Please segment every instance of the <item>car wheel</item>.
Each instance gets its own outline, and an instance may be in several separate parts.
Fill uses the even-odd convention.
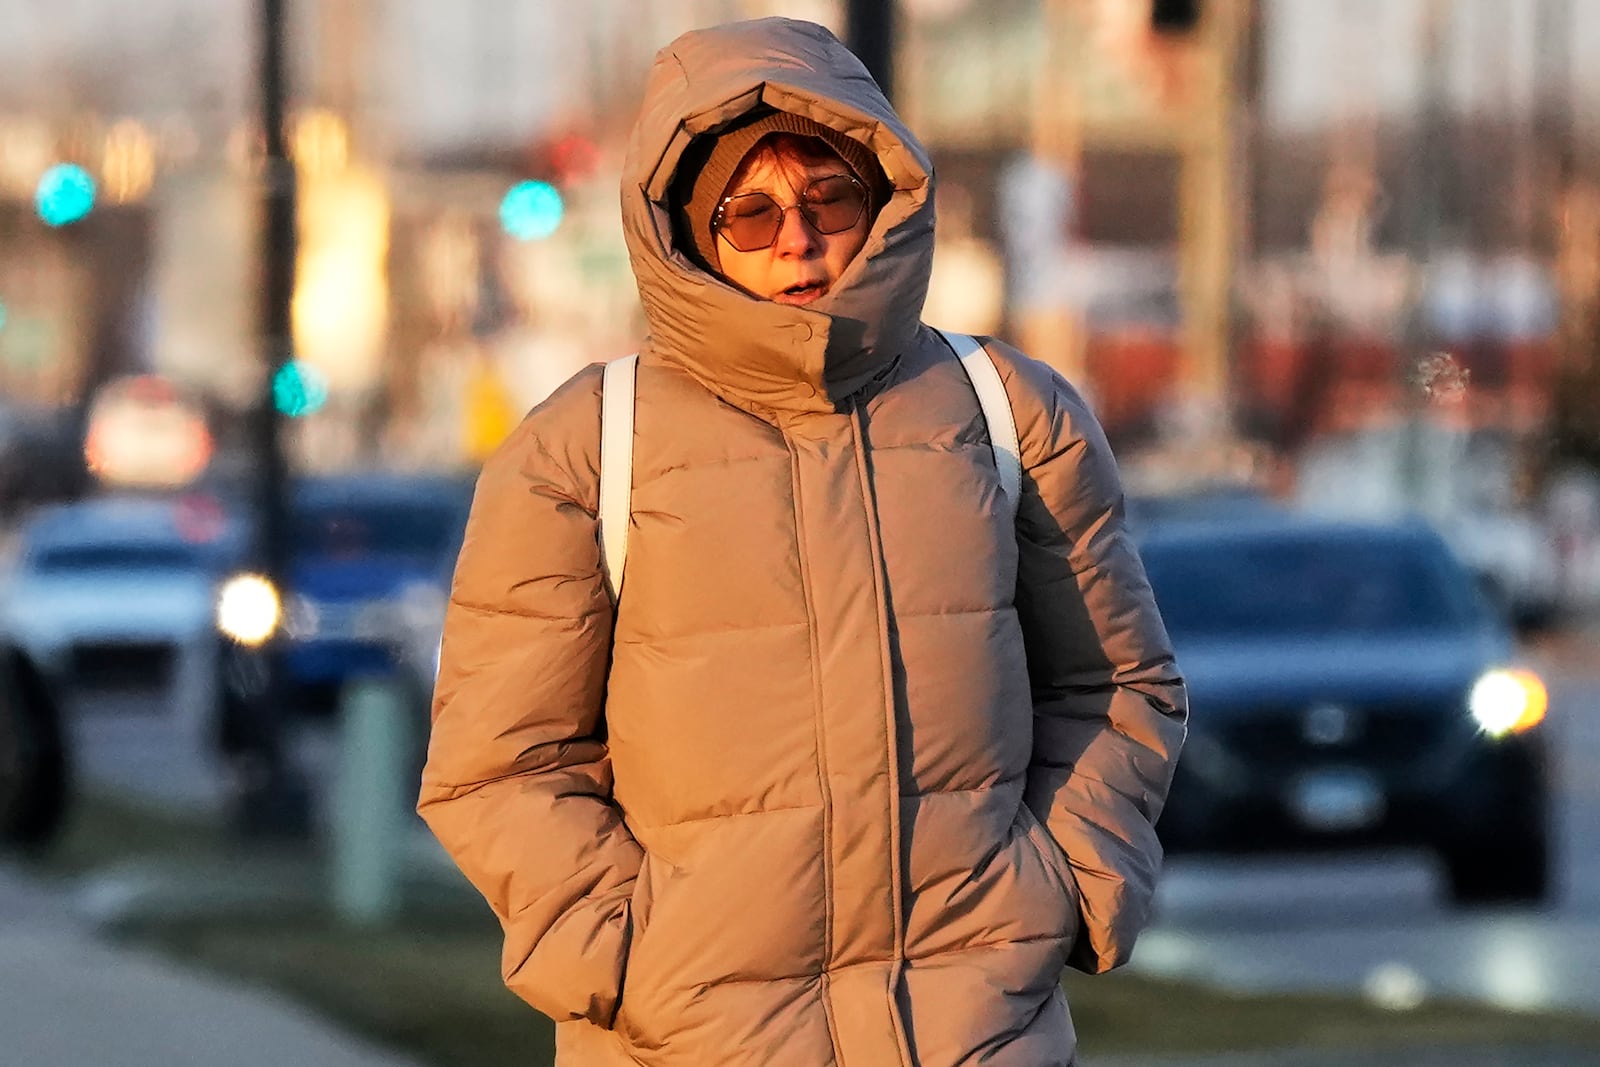
[[[0,662],[5,677],[0,680],[0,846],[34,849],[45,847],[56,837],[65,821],[69,797],[69,769],[59,712],[41,678],[26,661],[14,656]]]
[[[1548,834],[1543,828],[1530,828],[1521,833],[1508,833],[1479,842],[1455,846],[1445,851],[1443,855],[1451,900],[1461,906],[1485,904],[1541,904],[1549,899],[1551,862]]]

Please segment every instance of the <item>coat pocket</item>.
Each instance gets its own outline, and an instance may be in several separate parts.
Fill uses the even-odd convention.
[[[1069,914],[1075,916],[1079,914],[1081,895],[1076,876],[1066,855],[1047,828],[1040,821],[1026,803],[1020,806],[1018,817],[1025,829],[1025,836],[1045,868],[1055,880],[1062,894],[1070,905]],[[1066,932],[1069,937],[1075,935],[1078,922],[1072,920]]]
[[[630,902],[631,935],[625,960],[622,990],[611,1029],[631,1045],[641,1040],[640,1015],[648,1017],[656,1010],[652,1006],[661,999],[664,975],[660,950],[664,947],[670,951],[675,934],[670,914],[664,914],[666,943],[656,946],[653,928],[656,913],[663,899],[671,899],[674,880],[681,870],[660,856],[647,850],[643,857]]]
[[[630,921],[628,946],[624,961],[622,984],[619,993],[617,1015],[621,1015],[624,1002],[629,995],[631,986],[635,979],[635,964],[645,937],[654,903],[656,888],[653,875],[653,861],[649,852],[644,852],[629,903],[629,915]],[[611,1028],[617,1026],[614,1018]]]

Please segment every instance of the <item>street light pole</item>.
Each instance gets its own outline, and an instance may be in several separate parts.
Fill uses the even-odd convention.
[[[896,0],[848,0],[846,30],[848,45],[862,61],[887,98],[894,100],[893,55],[896,32]]]
[[[1417,137],[1418,143],[1413,150],[1405,232],[1412,272],[1403,331],[1399,383],[1403,421],[1398,451],[1398,482],[1406,502],[1427,512],[1437,507],[1439,483],[1451,473],[1430,469],[1424,454],[1425,413],[1419,376],[1433,339],[1427,305],[1440,245],[1443,168],[1444,105],[1448,71],[1447,49],[1455,8],[1444,0],[1427,0],[1421,12],[1421,79]]]
[[[258,315],[262,377],[251,426],[255,457],[256,558],[261,572],[280,593],[286,588],[288,525],[285,497],[287,475],[273,388],[278,373],[293,357],[291,305],[295,283],[296,231],[295,173],[286,138],[285,0],[258,0],[259,109],[264,146]],[[240,761],[236,818],[242,832],[277,835],[304,833],[309,825],[309,806],[304,786],[294,772],[284,744],[282,673],[274,635],[259,652],[263,676],[246,709],[244,758]]]
[[[279,418],[273,396],[274,378],[293,356],[291,305],[295,281],[296,225],[296,178],[286,139],[285,0],[259,0],[260,30],[260,112],[264,145],[264,197],[261,236],[261,264],[259,322],[264,376],[256,407],[255,441],[258,464],[258,507],[260,560],[266,576],[281,590],[286,558],[286,520],[282,494],[286,477]]]

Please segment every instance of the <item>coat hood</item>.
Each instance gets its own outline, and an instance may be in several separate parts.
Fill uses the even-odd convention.
[[[718,397],[768,419],[779,413],[830,412],[892,365],[916,335],[933,261],[933,168],[925,150],[900,119],[859,60],[825,28],[807,22],[771,17],[689,32],[660,51],[655,59],[624,164],[621,197],[625,236],[649,329],[648,353],[678,364]],[[862,142],[873,152],[893,189],[857,257],[827,296],[804,308],[757,299],[705,270],[673,246],[669,188],[688,144],[763,105],[804,116]]]

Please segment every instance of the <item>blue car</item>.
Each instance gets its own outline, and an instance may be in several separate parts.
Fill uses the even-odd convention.
[[[470,501],[471,483],[458,478],[387,475],[344,475],[308,480],[296,485],[291,504],[291,546],[282,649],[284,672],[299,709],[314,714],[331,710],[345,681],[366,674],[393,674],[414,618],[430,618],[439,612],[448,590],[440,584],[441,563],[459,544]]]
[[[1149,528],[1139,547],[1191,691],[1190,733],[1158,831],[1170,850],[1241,851],[1400,845],[1427,848],[1441,858],[1451,896],[1457,903],[1544,900],[1551,871],[1545,689],[1537,676],[1519,667],[1509,626],[1435,531],[1422,523],[1343,523],[1262,511],[1221,520],[1174,521]]]
[[[299,480],[289,500],[289,545],[286,590],[274,591],[261,579],[242,573],[224,589],[224,601],[240,586],[241,619],[264,622],[247,638],[238,625],[222,625],[233,640],[224,663],[225,693],[239,714],[224,709],[224,722],[242,722],[263,678],[259,648],[266,647],[279,659],[283,709],[292,716],[326,717],[335,711],[347,682],[365,676],[384,676],[408,684],[413,675],[406,660],[411,635],[442,613],[448,590],[441,578],[459,546],[470,503],[472,482],[463,478],[390,474],[343,474]],[[281,599],[282,611],[250,612],[251,582],[273,606]]]

